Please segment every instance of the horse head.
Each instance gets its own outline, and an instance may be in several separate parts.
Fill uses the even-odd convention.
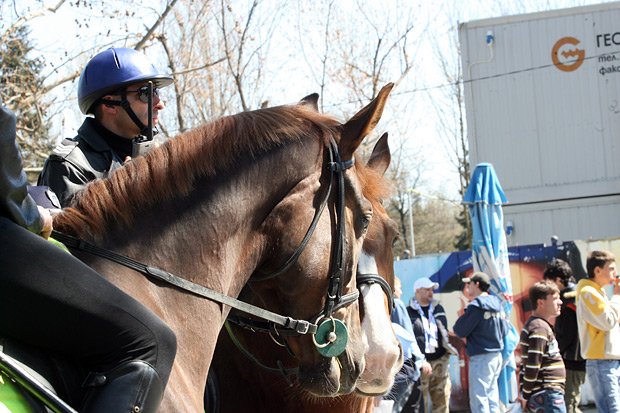
[[[390,316],[393,306],[393,296],[394,278],[392,246],[399,233],[396,223],[388,215],[382,204],[387,195],[385,185],[380,186],[368,184],[365,187],[365,194],[373,203],[373,220],[363,244],[363,250],[358,263],[357,274],[357,281],[360,292],[360,300],[362,304],[362,330],[369,347],[365,356],[365,369],[357,382],[356,391],[364,395],[380,395],[385,393],[392,387],[395,375],[403,364],[403,353],[400,343],[392,331]],[[389,166],[391,160],[387,132],[376,143],[367,165],[370,171],[382,176]]]
[[[290,335],[285,338],[286,345],[299,361],[298,382],[305,390],[318,396],[330,396],[351,392],[364,367],[366,344],[362,334],[356,280],[356,266],[365,236],[373,215],[373,205],[365,196],[358,166],[354,162],[353,154],[378,121],[392,85],[387,85],[379,94],[376,99],[346,122],[333,129],[330,139],[336,144],[338,156],[325,157],[318,179],[312,176],[298,183],[289,194],[271,213],[266,226],[272,236],[271,242],[278,247],[269,248],[270,254],[250,284],[255,293],[272,311],[290,311],[291,316],[308,320],[318,326],[318,333],[311,335]],[[308,111],[316,113],[316,95],[312,95],[301,101]],[[319,220],[313,221],[326,198],[332,206],[329,214],[322,214]],[[343,180],[330,188],[330,181],[334,169],[343,171]],[[308,238],[309,228],[316,224],[316,231]],[[298,156],[308,157],[309,153],[305,148]],[[296,256],[294,264],[287,266],[291,256]],[[276,272],[277,276],[266,275]]]

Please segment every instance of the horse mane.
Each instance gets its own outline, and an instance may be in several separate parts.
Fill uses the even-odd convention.
[[[333,117],[310,110],[301,105],[287,105],[245,112],[219,118],[169,140],[143,157],[136,158],[111,173],[109,177],[91,182],[77,195],[70,207],[54,218],[55,229],[83,237],[88,234],[95,239],[101,239],[105,233],[114,228],[119,229],[131,223],[140,211],[160,205],[164,201],[189,194],[198,178],[212,176],[230,168],[242,159],[257,159],[264,153],[288,142],[302,139],[312,129],[327,142],[339,124]]]

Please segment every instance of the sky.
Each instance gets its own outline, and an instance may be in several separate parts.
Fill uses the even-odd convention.
[[[431,2],[421,1],[416,10],[424,24],[419,35],[424,37],[418,42],[415,70],[394,90],[386,112],[399,110],[401,105],[407,105],[411,102],[412,113],[399,117],[410,117],[409,123],[399,119],[401,135],[412,135],[400,142],[406,150],[424,159],[425,169],[421,191],[433,196],[439,194],[449,199],[458,200],[458,177],[448,158],[445,143],[437,137],[437,116],[433,106],[448,81],[441,74],[432,48],[437,44],[451,57],[458,60],[454,38],[458,24],[479,19],[534,12],[599,3],[604,1],[572,0],[509,0],[500,2],[495,0],[440,0]],[[55,13],[47,12],[34,20],[31,26],[35,50],[49,62],[50,77],[46,80],[50,83],[76,69],[61,66],[67,56],[76,56],[84,62],[97,51],[106,46],[101,44],[91,45],[86,35],[96,33],[118,33],[118,37],[123,37],[127,34],[144,32],[144,27],[150,26],[156,17],[155,9],[161,2],[153,2],[138,9],[121,0],[92,1],[93,7],[70,8],[65,0],[0,0],[2,16],[15,16],[41,10],[42,5],[47,7],[62,4]],[[271,68],[274,72],[271,91],[272,95],[266,97],[274,104],[289,103],[316,91],[309,80],[308,73],[304,73],[302,60],[284,58],[270,60]],[[60,138],[65,136],[59,131],[76,130],[82,120],[76,104],[55,116],[55,127]],[[133,24],[125,26],[114,20],[104,17],[110,10],[119,10],[129,16]],[[354,0],[340,0],[344,7],[351,6],[351,23],[362,17],[356,15],[360,9]],[[394,8],[393,13],[398,19],[397,0],[386,0],[380,3],[383,8]],[[285,26],[273,33],[284,41],[292,34]],[[75,97],[75,84],[66,84],[61,92]],[[247,0],[235,0],[230,3],[232,7],[245,7]],[[379,2],[369,2],[364,9],[371,14]],[[314,3],[299,0],[300,9],[311,7]],[[6,21],[4,17],[0,19],[0,33]],[[110,43],[114,44],[115,38],[108,36]],[[277,4],[277,0],[267,0],[273,4]]]

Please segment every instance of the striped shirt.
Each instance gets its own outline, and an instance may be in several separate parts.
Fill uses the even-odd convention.
[[[552,389],[564,392],[566,373],[563,361],[551,325],[541,317],[530,317],[524,326],[520,336],[520,346],[522,354],[520,376],[520,387],[523,398],[527,400],[533,394],[545,389]]]

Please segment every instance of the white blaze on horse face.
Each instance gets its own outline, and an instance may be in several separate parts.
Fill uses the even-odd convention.
[[[366,394],[382,394],[388,391],[393,383],[394,377],[401,367],[402,363],[402,353],[399,342],[392,330],[392,324],[385,305],[385,293],[378,283],[360,285],[360,292],[364,308],[364,317],[362,321],[362,330],[365,340],[368,344],[368,349],[365,355],[366,366],[364,371],[358,380],[356,386],[358,390]],[[358,274],[378,274],[375,258],[362,251],[358,265]]]

